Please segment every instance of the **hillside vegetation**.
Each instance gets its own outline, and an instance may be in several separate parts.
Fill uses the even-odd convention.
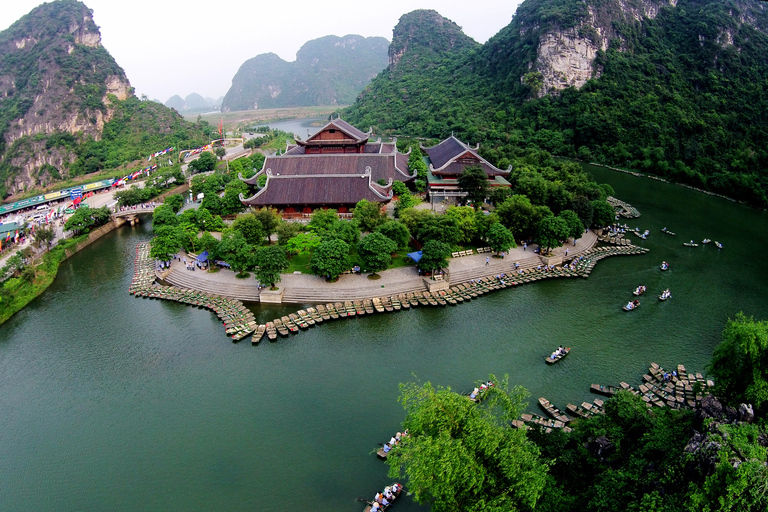
[[[345,118],[357,126],[373,126],[380,132],[426,137],[446,137],[452,132],[472,143],[482,142],[481,150],[492,162],[518,154],[527,146],[536,146],[556,154],[635,169],[714,191],[762,207],[766,207],[768,149],[763,142],[768,136],[768,98],[765,93],[768,82],[768,6],[755,0],[678,0],[676,7],[662,1],[622,2],[615,0],[526,0],[511,23],[481,47],[468,45],[430,51],[448,36],[449,20],[438,22],[418,11],[403,16],[395,29],[390,54],[403,48],[402,54],[362,92],[357,102],[345,112]],[[588,45],[605,40],[606,48],[597,47],[590,79],[580,87],[546,90],[547,69],[539,53],[544,41],[567,39],[566,35]],[[632,14],[652,7],[653,17]],[[414,29],[413,17],[428,21]]]

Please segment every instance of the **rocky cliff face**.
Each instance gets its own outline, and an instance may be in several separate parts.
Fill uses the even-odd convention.
[[[132,89],[123,71],[101,45],[101,35],[93,20],[91,11],[83,4],[74,0],[61,0],[41,5],[0,34],[0,167],[0,178],[7,193],[19,192],[29,185],[66,175],[67,166],[75,159],[73,152],[60,145],[54,148],[46,141],[51,134],[70,134],[81,140],[88,136],[100,140],[104,124],[112,117],[111,96],[123,100],[132,94]]]
[[[539,97],[556,92],[570,86],[581,88],[589,79],[600,75],[601,70],[592,67],[599,50],[605,51],[614,39],[623,48],[624,42],[616,30],[614,23],[618,21],[629,23],[655,18],[661,8],[677,5],[677,0],[611,0],[607,2],[601,2],[598,6],[586,5],[572,26],[566,27],[556,25],[540,34],[538,42],[538,48],[535,59],[528,63],[529,70],[541,73],[541,85],[536,93]],[[538,25],[521,24],[521,33],[538,30]]]

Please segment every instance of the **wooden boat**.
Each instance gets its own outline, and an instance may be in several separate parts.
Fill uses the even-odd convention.
[[[665,262],[664,262],[659,266],[660,270],[665,271],[669,270],[669,264]]]
[[[314,326],[316,322],[315,321],[309,313],[305,310],[298,310],[296,314],[303,321],[308,325],[311,326],[309,327]]]
[[[711,242],[711,240],[707,238],[703,239],[701,243],[703,244],[707,244]]]
[[[331,303],[329,303],[325,305],[326,310],[329,315],[331,319],[337,319],[341,316],[340,315],[336,309],[335,305]]]
[[[622,309],[625,311],[633,311],[637,309],[640,305],[640,303],[639,301],[635,301],[637,302],[633,303],[633,307],[629,308],[626,304]]]
[[[644,294],[647,289],[647,287],[640,285],[634,292],[633,290],[633,295],[638,296]]]
[[[418,299],[413,292],[409,292],[407,295],[408,301],[410,303],[411,307],[418,307],[419,303]]]
[[[570,418],[558,409],[550,402],[544,397],[540,397],[538,400],[540,405],[549,416],[554,419],[562,422],[566,424],[570,422]]]
[[[372,314],[374,313],[374,309],[373,304],[371,299],[363,299],[363,304],[366,314]]]
[[[258,344],[261,340],[266,331],[266,325],[264,324],[260,324],[256,329],[253,334],[252,339],[252,344],[254,345]]]
[[[348,316],[348,312],[343,302],[336,302],[334,305],[335,310],[337,313],[339,317],[344,318]]]
[[[271,342],[277,338],[277,331],[274,323],[272,322],[267,322],[266,325],[266,329],[267,335]]]
[[[298,333],[299,329],[297,325],[291,320],[289,316],[285,316],[281,317],[281,320],[283,324],[290,332],[295,333],[293,334]]]
[[[308,329],[309,325],[295,314],[296,313],[292,313],[288,315],[289,320],[293,323],[293,324],[302,329]],[[290,324],[288,324],[288,325],[290,329]]]
[[[402,486],[399,484],[397,484],[398,488],[397,492],[393,492],[394,496],[393,500],[389,503],[391,504],[386,507],[382,507],[378,510],[382,511],[387,510],[391,507],[393,503],[400,495],[402,491]],[[368,504],[367,505],[363,512],[371,512],[373,504],[373,501],[370,502],[359,497],[358,500]],[[391,484],[394,485],[396,484]]]
[[[381,297],[381,302],[386,312],[392,312],[395,310],[394,309],[389,298],[390,297]]]
[[[666,296],[662,295],[659,295],[658,298],[661,301],[665,301],[670,298],[671,298],[671,294]]]
[[[318,323],[322,323],[324,320],[322,316],[317,309],[313,307],[308,307],[307,310],[308,315],[314,320],[316,324]]]
[[[620,389],[613,386],[605,386],[592,383],[589,391],[606,396],[614,396]]]
[[[689,247],[698,247],[698,244],[696,243],[691,242],[690,242],[683,243],[684,246]]]
[[[316,310],[318,314],[322,317],[324,321],[330,320],[331,318],[330,314],[324,305],[320,304],[316,306]]]
[[[590,418],[593,414],[582,407],[577,405],[571,404],[567,404],[566,409],[571,415],[580,417],[585,419]]]
[[[289,331],[287,327],[283,324],[282,320],[277,318],[273,320],[273,322],[279,334],[283,336],[287,336],[289,335]]]
[[[344,309],[346,310],[347,316],[356,316],[357,312],[354,305],[352,301],[345,301],[344,304]]]
[[[717,249],[722,249],[723,247],[723,245],[717,241],[714,242],[714,244],[719,248]]]
[[[663,228],[662,227],[662,232],[669,235],[674,236],[675,236],[675,233],[668,230],[669,229]]]
[[[385,311],[383,306],[379,297],[377,297],[372,299],[372,302],[375,309],[378,313],[382,313]]]
[[[391,296],[390,299],[391,304],[395,311],[400,311],[402,308],[401,302],[397,296]]]
[[[406,309],[410,309],[411,304],[406,294],[399,294],[398,296],[398,300],[400,301],[402,308]]]
[[[571,349],[570,347],[566,347],[565,349],[564,347],[563,353],[559,355],[554,358],[553,359],[551,355],[545,358],[545,361],[549,364],[553,364],[559,361],[567,355],[568,355]]]
[[[366,310],[361,300],[354,300],[353,304],[355,311],[358,316],[361,316],[366,314]]]

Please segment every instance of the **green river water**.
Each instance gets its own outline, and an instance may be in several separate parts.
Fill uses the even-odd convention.
[[[0,328],[0,511],[359,511],[358,495],[369,498],[387,483],[386,467],[370,452],[397,430],[404,413],[397,400],[399,383],[417,379],[467,392],[475,381],[494,373],[531,390],[531,410],[540,395],[560,406],[592,399],[589,383],[615,384],[623,380],[636,385],[652,360],[666,367],[682,363],[689,369],[703,372],[727,318],[740,311],[767,320],[767,214],[673,185],[594,168],[598,181],[612,184],[618,197],[640,208],[642,218],[627,223],[651,231],[646,255],[603,259],[588,279],[556,280],[499,291],[458,307],[426,308],[328,323],[277,342],[231,344],[213,313],[174,303],[135,298],[128,293],[137,243],[152,236],[148,225],[119,228],[65,262],[50,289]],[[620,310],[638,284],[646,284],[652,294],[670,288],[673,298],[663,304],[648,295],[639,310],[628,314]],[[541,359],[560,343],[573,347],[571,355],[553,367]],[[681,242],[706,237],[723,242],[723,251],[711,245],[688,249]],[[293,308],[253,308],[262,321]],[[395,504],[398,511],[427,510],[406,497]],[[671,262],[671,271],[662,274],[657,268],[662,259]],[[678,234],[674,238],[659,232],[664,225]]]

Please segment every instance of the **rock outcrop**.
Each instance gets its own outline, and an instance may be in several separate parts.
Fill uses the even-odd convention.
[[[0,120],[0,177],[2,190],[10,195],[27,187],[66,175],[66,169],[75,158],[71,144],[51,144],[46,137],[55,134],[69,134],[82,141],[86,136],[100,141],[104,126],[113,116],[112,99],[124,100],[133,92],[124,72],[102,46],[100,32],[93,20],[91,11],[82,3],[74,0],[62,0],[39,6],[0,34]]]

